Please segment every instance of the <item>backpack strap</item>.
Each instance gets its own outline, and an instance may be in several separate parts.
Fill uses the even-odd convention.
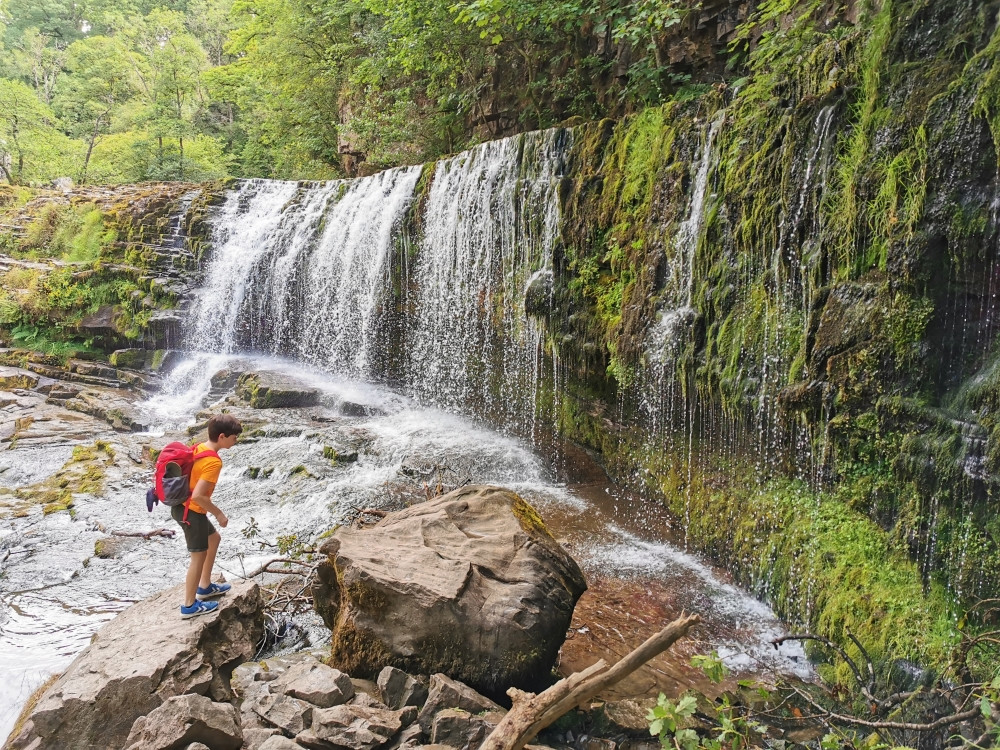
[[[193,454],[192,461],[196,461],[203,458],[207,458],[211,457],[219,459],[218,452],[211,450],[205,450]],[[191,523],[187,519],[191,501],[193,499],[193,495],[189,495],[188,499],[183,503],[184,511],[182,519],[182,523],[187,524]]]

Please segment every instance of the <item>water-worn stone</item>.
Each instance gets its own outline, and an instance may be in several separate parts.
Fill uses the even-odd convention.
[[[424,683],[412,676],[392,666],[386,666],[379,674],[377,682],[382,701],[390,708],[399,709],[405,706],[421,706],[426,701],[428,693],[427,687]]]
[[[444,672],[490,696],[503,696],[510,686],[536,691],[550,671],[566,633],[576,601],[587,586],[577,564],[549,533],[535,510],[515,493],[498,487],[467,486],[444,496],[392,514],[368,529],[339,528],[320,550],[329,558],[319,569],[319,582],[313,589],[317,609],[333,632],[331,664],[355,676],[373,677],[387,664],[411,673]]]
[[[342,705],[324,709],[318,709],[313,712],[313,719],[311,728],[297,735],[295,740],[306,747],[322,750],[333,747],[341,748],[345,750],[373,750],[387,744],[402,728],[401,712],[383,708],[374,708],[352,705]]]
[[[211,750],[213,749],[203,743],[199,742],[195,742],[187,746],[184,750]]]
[[[238,583],[221,602],[217,613],[185,621],[179,618],[178,608],[183,596],[183,586],[175,586],[127,609],[100,629],[90,644],[43,695],[18,736],[11,743],[12,750],[23,750],[39,739],[42,746],[64,750],[122,747],[136,719],[148,714],[172,697],[189,693],[204,694],[217,701],[230,700],[229,677],[234,665],[252,658],[263,631],[262,600],[256,583]]]
[[[468,686],[443,674],[431,675],[428,697],[421,710],[417,720],[424,732],[430,736],[435,715],[443,710],[457,708],[473,714],[488,712],[503,712],[503,708],[488,698],[478,693]]]
[[[318,707],[325,708],[343,704],[354,696],[354,686],[349,676],[316,660],[309,660],[292,666],[273,683],[272,691],[284,693],[292,697],[306,701]]]
[[[268,723],[292,735],[297,734],[310,725],[315,707],[304,701],[282,694],[265,696],[258,701],[253,710]]]
[[[503,715],[495,713],[489,718],[472,714],[462,709],[445,709],[435,714],[430,733],[431,743],[446,745],[455,748],[468,748],[468,750],[476,750],[495,727]]]
[[[236,390],[237,394],[253,408],[282,408],[312,406],[319,402],[319,391],[296,381],[293,377],[280,373],[261,371],[240,376]]]
[[[243,745],[243,737],[235,709],[230,703],[219,703],[200,695],[190,694],[172,697],[147,715],[140,717],[134,722],[125,744],[126,750],[179,750],[194,742],[204,743],[214,750],[237,750]]]

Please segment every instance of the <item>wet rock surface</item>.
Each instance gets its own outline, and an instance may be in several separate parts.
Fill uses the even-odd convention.
[[[162,419],[133,387],[109,388],[56,379],[21,368],[37,378],[37,387],[0,392],[0,418],[7,430],[0,459],[0,617],[6,640],[0,646],[0,707],[8,707],[2,734],[14,725],[14,715],[32,690],[54,672],[62,672],[101,624],[133,603],[182,578],[188,558],[182,538],[118,536],[174,528],[165,510],[147,513],[143,499],[156,449],[173,439],[200,440],[209,415],[225,409],[245,422],[244,440],[223,455],[225,468],[217,489],[218,501],[232,520],[224,531],[219,565],[231,581],[272,555],[240,532],[254,521],[263,540],[283,533],[317,546],[333,526],[369,525],[382,513],[421,503],[468,481],[516,482],[524,497],[565,530],[585,517],[572,505],[560,516],[561,499],[548,493],[548,473],[527,449],[456,418],[420,409],[397,394],[354,385],[323,386],[316,406],[254,409],[223,385],[207,383],[219,370],[242,373],[274,369],[274,362],[234,359],[173,361],[171,378],[187,369],[204,375],[206,396],[183,396],[176,407],[180,416],[162,437],[116,429],[104,418],[64,408],[64,402],[85,392],[104,394],[134,407],[138,419]],[[423,706],[427,670],[410,669],[403,679],[402,693],[394,695],[351,673],[355,693],[350,705],[384,710]],[[270,670],[248,688],[234,686],[244,736],[255,729],[260,742],[279,730],[251,708],[263,696],[287,695],[270,687],[291,665],[268,660]],[[317,620],[304,631],[292,627],[283,648],[313,648],[331,637]],[[590,519],[579,544],[560,536],[579,560],[587,560],[593,539],[607,526],[599,514]],[[613,653],[619,641],[612,631],[607,637],[588,640],[576,632],[569,643],[586,643],[590,656]],[[416,722],[398,733],[388,745],[424,745],[431,739]],[[365,403],[386,416],[347,417],[340,411],[343,403]],[[90,377],[45,357],[32,363],[78,377]],[[647,693],[663,686],[652,669],[650,682],[636,685]],[[631,623],[641,638],[656,629],[652,617],[646,625]],[[437,706],[479,713],[480,709],[435,700]],[[316,698],[313,686],[288,699]],[[167,353],[155,352],[149,366],[168,361]],[[333,460],[327,448],[353,460]],[[330,653],[313,652],[313,665]],[[77,370],[99,363],[81,360]],[[31,662],[18,661],[22,653],[31,653]],[[132,725],[122,727],[123,744]],[[684,592],[669,593],[684,603]],[[119,366],[117,376],[133,371]],[[67,399],[51,398],[65,390]]]
[[[92,642],[46,692],[11,745],[14,750],[31,747],[40,740],[41,746],[66,748],[119,747],[125,743],[136,719],[151,712],[172,697],[193,693],[224,702],[231,698],[229,682],[232,668],[253,656],[263,628],[262,603],[259,588],[254,582],[235,585],[215,613],[190,620],[180,620],[178,609],[184,594],[181,586],[168,589],[126,610],[97,633]]]
[[[332,663],[349,672],[373,677],[387,664],[418,673],[446,672],[488,694],[500,696],[511,686],[532,690],[553,666],[575,604],[586,585],[578,565],[551,536],[535,510],[513,492],[495,487],[470,486],[390,515],[369,530],[339,529],[320,549],[330,560],[319,569],[320,584],[314,589],[316,607],[333,631]]]

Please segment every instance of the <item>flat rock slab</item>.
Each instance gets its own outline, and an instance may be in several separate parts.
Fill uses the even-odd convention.
[[[236,583],[215,613],[183,621],[178,614],[184,586],[175,586],[129,608],[100,629],[92,641],[42,697],[20,733],[10,744],[11,750],[40,747],[80,750],[123,747],[135,720],[152,712],[170,698],[190,693],[206,695],[215,701],[228,701],[231,697],[229,682],[233,667],[252,658],[263,632],[262,599],[256,583]]]
[[[282,408],[303,407],[316,405],[319,400],[319,391],[298,381],[294,377],[281,373],[266,371],[260,371],[241,375],[236,390],[237,394],[254,408]]]
[[[374,678],[387,664],[412,674],[446,673],[491,697],[503,697],[510,686],[537,691],[552,668],[570,622],[574,604],[587,586],[574,559],[553,539],[535,510],[514,492],[491,486],[468,486],[436,499],[391,514],[372,527],[363,529],[339,528],[319,550],[328,558],[320,567],[314,593],[315,606],[334,634],[330,664],[356,677]]]
[[[0,366],[0,390],[25,389],[33,389],[37,387],[39,383],[39,375],[33,372],[21,368],[13,367]]]

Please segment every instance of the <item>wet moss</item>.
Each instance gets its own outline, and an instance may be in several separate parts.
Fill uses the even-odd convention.
[[[518,496],[515,499],[511,509],[523,530],[530,535],[540,535],[551,538],[551,534],[538,512],[528,503]]]

